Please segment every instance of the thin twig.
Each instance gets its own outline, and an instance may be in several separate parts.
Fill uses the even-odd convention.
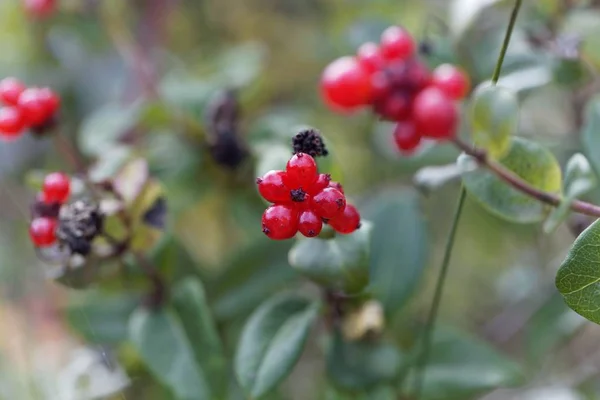
[[[497,84],[500,77],[501,70],[503,63],[510,41],[517,17],[521,6],[522,0],[516,0],[515,4],[512,11],[500,52],[493,74],[491,80],[493,85]]]

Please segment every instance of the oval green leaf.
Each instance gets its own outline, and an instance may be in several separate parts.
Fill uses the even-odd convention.
[[[542,221],[550,211],[548,206],[516,190],[487,170],[481,168],[468,172],[463,175],[463,182],[469,194],[486,209],[501,218],[516,223],[534,223]],[[553,193],[561,193],[561,169],[555,157],[550,151],[541,145],[523,138],[515,137],[512,142],[510,150],[499,162],[536,188]],[[469,163],[471,158],[462,154],[458,160],[459,164]]]
[[[557,274],[556,279],[556,286],[564,298],[567,305],[576,312],[590,321],[600,324],[600,250],[600,219],[591,225],[577,238]]]
[[[238,346],[234,361],[235,371],[240,384],[251,399],[261,398],[273,389],[289,374],[299,358],[303,349],[310,330],[317,316],[319,305],[304,298],[289,294],[284,294],[272,298],[259,307],[251,316],[244,327]]]
[[[302,275],[323,286],[350,294],[359,292],[369,283],[369,258],[371,241],[372,223],[363,220],[361,228],[349,235],[337,235],[332,239],[310,238],[299,239],[289,253],[289,264]]]
[[[512,137],[517,132],[519,106],[516,95],[511,91],[505,88],[497,86],[479,86],[473,95],[471,103],[470,116],[473,140],[478,146],[487,150],[489,155],[493,158],[500,158],[509,151]]]

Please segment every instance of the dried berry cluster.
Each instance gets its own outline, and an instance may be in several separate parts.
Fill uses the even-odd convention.
[[[355,56],[346,56],[333,61],[324,69],[321,80],[321,91],[326,103],[336,110],[350,111],[366,106],[372,107],[373,112],[383,119],[397,123],[394,133],[394,140],[399,150],[408,153],[414,151],[424,137],[440,140],[451,139],[456,133],[459,120],[459,114],[456,102],[466,96],[470,88],[469,78],[458,68],[449,64],[442,65],[431,71],[415,54],[415,42],[411,34],[399,27],[393,26],[384,31],[379,44],[370,42],[362,45]]]

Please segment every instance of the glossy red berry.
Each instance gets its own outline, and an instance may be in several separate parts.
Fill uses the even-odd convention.
[[[318,173],[317,165],[313,157],[305,153],[297,153],[287,162],[286,169],[286,174],[284,177],[284,181],[290,189],[305,188],[307,189],[317,181]]]
[[[421,138],[414,124],[408,120],[404,122],[399,122],[395,127],[393,135],[395,143],[399,151],[403,153],[409,154],[413,152],[420,144]]]
[[[300,214],[298,225],[298,229],[301,234],[307,237],[313,237],[317,236],[321,232],[323,224],[322,219],[317,216],[317,214],[310,210],[306,210]]]
[[[371,85],[369,72],[353,57],[343,57],[334,61],[327,66],[323,72],[321,78],[321,93],[326,103],[335,109],[344,110],[352,110],[368,103],[371,97]]]
[[[47,114],[52,115],[57,112],[60,106],[60,98],[54,91],[49,88],[45,87],[39,89],[39,95],[43,104],[45,105]]]
[[[375,102],[382,101],[389,93],[392,88],[391,80],[385,72],[381,71],[374,73],[371,77],[371,89],[372,101]]]
[[[70,180],[68,176],[64,174],[59,172],[55,172],[50,174],[45,177],[43,184],[42,192],[46,203],[64,203],[68,198],[70,194]]]
[[[407,31],[400,27],[396,26],[391,26],[384,31],[381,36],[380,47],[382,55],[388,60],[403,59],[408,59],[415,53],[415,42],[411,35]]]
[[[406,81],[406,88],[414,92],[418,92],[422,90],[431,84],[431,78],[432,80],[431,72],[427,65],[420,61],[415,59],[407,63],[407,68],[405,77]]]
[[[411,97],[408,93],[400,92],[394,92],[375,105],[375,111],[384,119],[392,121],[400,121],[409,117],[411,112]]]
[[[283,171],[270,170],[263,177],[256,180],[259,192],[264,199],[273,203],[290,202],[290,191],[284,183],[286,173]]]
[[[40,217],[32,220],[30,224],[29,233],[31,240],[36,247],[46,247],[51,245],[56,242],[56,238],[55,234],[57,223],[55,219],[44,217]]]
[[[349,234],[357,230],[360,226],[360,215],[357,209],[351,204],[347,204],[342,214],[336,217],[329,220],[328,223],[333,229],[340,233],[345,234]]]
[[[23,0],[26,11],[31,15],[37,17],[45,17],[53,13],[56,7],[56,0]]]
[[[317,179],[315,183],[311,186],[308,189],[308,193],[313,195],[321,191],[327,187],[331,181],[331,176],[328,174],[319,174]]]
[[[26,124],[32,126],[42,125],[51,115],[47,97],[41,89],[37,88],[27,88],[20,96],[18,102],[18,107],[21,111]]]
[[[0,108],[0,138],[7,140],[13,139],[19,136],[23,131],[24,127],[24,123],[22,115],[19,109],[10,106]]]
[[[312,202],[313,211],[321,218],[329,219],[333,218],[342,213],[346,205],[345,195],[335,188],[327,187],[313,197]]]
[[[431,87],[424,90],[417,95],[413,104],[413,112],[412,116],[418,132],[422,136],[440,139],[451,139],[456,133],[458,121],[458,110],[456,104],[438,88]]]
[[[444,92],[448,96],[453,99],[458,100],[465,98],[470,89],[470,81],[467,75],[462,70],[451,64],[444,64],[439,66],[433,71],[431,84]]]
[[[290,205],[276,204],[266,209],[262,217],[262,229],[266,236],[274,240],[283,240],[292,238],[298,232],[298,211]]]
[[[26,88],[26,86],[16,78],[9,77],[4,79],[0,83],[0,100],[5,104],[14,106],[18,104],[18,100],[20,95]]]
[[[385,64],[385,60],[381,54],[379,47],[376,43],[371,42],[367,42],[360,46],[358,50],[356,56],[359,63],[362,67],[370,73],[374,73],[382,69]]]
[[[343,194],[345,193],[342,185],[341,184],[341,183],[335,181],[331,181],[328,186],[329,187],[333,188],[337,190]]]

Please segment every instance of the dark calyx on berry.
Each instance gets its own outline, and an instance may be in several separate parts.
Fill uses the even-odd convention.
[[[44,217],[56,219],[58,217],[62,204],[58,202],[49,203],[45,202],[42,194],[36,198],[36,201],[32,204],[31,209],[31,213],[32,219],[35,218]]]
[[[321,156],[326,157],[329,153],[319,131],[315,129],[306,129],[295,135],[292,140],[293,154],[301,153],[305,153],[315,157]]]
[[[301,188],[299,189],[294,189],[290,191],[290,196],[292,201],[295,202],[303,202],[306,198],[306,192],[304,192]]]
[[[68,247],[73,254],[88,255],[91,250],[91,241],[102,231],[103,223],[103,216],[96,205],[82,200],[79,200],[71,204],[64,206],[61,210],[59,216],[59,221],[56,235],[61,245]]]

